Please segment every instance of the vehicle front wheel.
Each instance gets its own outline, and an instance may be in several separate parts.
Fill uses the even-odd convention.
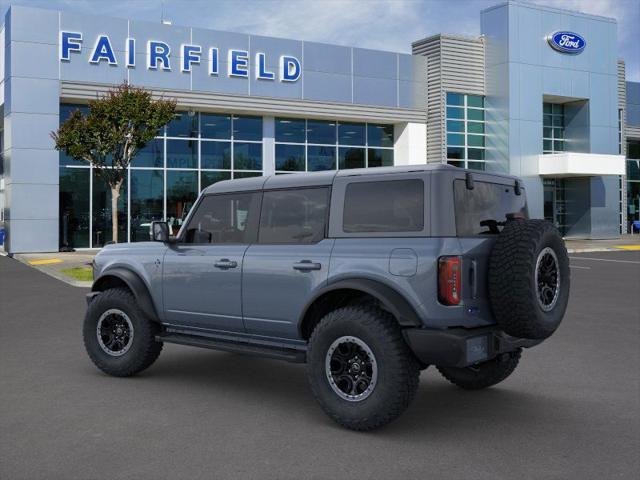
[[[521,356],[521,348],[512,352],[502,354],[495,358],[486,362],[464,368],[446,367],[437,367],[438,371],[450,382],[464,389],[471,390],[476,390],[486,388],[494,385],[503,381],[514,371],[518,364]]]
[[[138,373],[147,368],[157,359],[162,349],[162,343],[155,340],[155,336],[159,331],[159,326],[146,317],[137,304],[134,296],[129,290],[122,288],[113,288],[105,291],[94,298],[89,305],[86,314],[83,327],[83,337],[86,350],[93,363],[101,370],[109,375],[121,377],[131,376]]]
[[[353,305],[332,311],[322,319],[311,335],[307,356],[309,377],[313,394],[325,412],[335,421],[346,428],[362,431],[374,429],[391,422],[405,410],[415,395],[418,386],[420,366],[405,342],[397,324],[389,313],[369,305]]]

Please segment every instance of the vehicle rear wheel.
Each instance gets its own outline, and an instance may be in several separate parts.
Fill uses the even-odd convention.
[[[93,299],[88,307],[83,326],[83,337],[86,350],[93,363],[102,371],[113,376],[124,377],[134,375],[149,367],[158,357],[162,349],[162,343],[155,340],[156,335],[160,329],[159,325],[148,319],[137,305],[135,298],[129,290],[122,288],[113,288],[105,291]]]
[[[464,368],[444,367],[437,366],[438,371],[450,382],[464,389],[475,390],[486,388],[494,385],[503,381],[514,371],[518,364],[521,356],[521,349],[511,352],[502,354],[492,360],[468,367]]]
[[[307,354],[308,373],[313,394],[325,412],[335,421],[346,428],[362,431],[374,429],[386,424],[398,417],[408,406],[416,392],[419,380],[419,364],[406,344],[394,319],[390,314],[373,306],[355,305],[334,310],[325,316],[312,333]]]

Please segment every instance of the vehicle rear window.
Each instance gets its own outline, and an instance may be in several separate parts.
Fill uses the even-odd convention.
[[[346,233],[386,232],[415,232],[424,230],[424,181],[417,179],[408,180],[377,181],[369,182],[355,182],[347,185],[344,204],[343,230]]]
[[[528,218],[528,214],[524,189],[522,195],[516,195],[512,186],[476,181],[472,190],[466,188],[466,182],[462,180],[454,180],[454,196],[457,236],[473,236],[499,233],[509,214]]]
[[[297,189],[270,191],[264,192],[259,231],[259,243],[268,244],[307,244],[317,242],[324,238],[329,198],[329,188],[312,188],[310,189]]]

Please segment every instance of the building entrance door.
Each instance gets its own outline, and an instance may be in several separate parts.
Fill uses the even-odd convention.
[[[546,179],[543,181],[544,189],[544,218],[554,224],[559,230],[562,236],[566,235],[569,226],[567,224],[567,209],[566,190],[565,179],[555,178],[553,179]]]

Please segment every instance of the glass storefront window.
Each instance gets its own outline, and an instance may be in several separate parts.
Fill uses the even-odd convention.
[[[340,122],[338,126],[338,143],[342,145],[353,145],[364,146],[366,143],[366,131],[364,123],[360,123]]]
[[[262,129],[262,117],[254,116],[233,116],[233,136],[235,140],[261,141],[263,136]]]
[[[339,150],[339,169],[366,168],[365,155],[366,157],[366,152],[364,148],[358,148],[341,147]]]
[[[98,174],[97,169],[93,169],[93,198],[92,233],[92,245],[94,248],[103,246],[113,240],[112,235],[112,209],[111,211],[112,198],[111,189],[102,177]],[[120,194],[118,200],[118,242],[127,242],[127,181],[125,180],[120,190]]]
[[[89,248],[89,210],[90,168],[66,168],[62,167],[60,171],[59,190],[60,247]]]
[[[484,97],[459,93],[447,92],[446,119],[447,163],[465,168],[485,170],[485,132]]]
[[[277,118],[275,121],[275,142],[304,143],[306,139],[305,119],[301,119]]]
[[[198,117],[197,113],[191,112],[177,112],[174,119],[166,126],[167,137],[176,137],[193,138],[198,136]]]
[[[167,154],[167,168],[189,168],[193,169],[198,167],[198,144],[197,140],[176,140],[168,139],[166,144]]]
[[[394,151],[391,149],[379,149],[368,149],[367,156],[368,154],[368,163],[367,165],[369,168],[374,167],[394,166]]]
[[[234,172],[233,177],[235,179],[257,177],[261,176],[263,174],[260,172],[245,172],[237,171],[239,172]]]
[[[305,145],[276,144],[275,149],[275,169],[279,171],[305,171]]]
[[[209,139],[231,139],[231,115],[221,115],[206,113],[200,113],[200,123],[201,137]]]
[[[149,237],[151,221],[163,219],[164,208],[163,204],[164,182],[164,174],[163,170],[140,170],[132,169],[130,172],[130,186],[131,190],[130,197],[130,241],[134,242],[141,241],[148,241]]]
[[[201,141],[201,168],[206,169],[231,169],[231,142],[207,141]]]
[[[336,144],[337,139],[336,122],[315,120],[307,120],[307,142],[311,144]]]
[[[198,194],[198,176],[196,171],[177,171],[167,170],[166,201],[167,207],[166,218],[172,230],[173,234],[177,234],[179,229],[196,199]]]
[[[392,148],[394,145],[394,125],[390,124],[367,124],[367,145],[371,147],[387,147]]]
[[[159,137],[148,142],[146,146],[138,151],[133,160],[132,165],[134,167],[142,167],[161,168],[163,167],[164,151],[164,140]]]
[[[262,170],[262,143],[244,143],[234,142],[233,158],[233,168],[236,170]]]
[[[60,104],[59,125],[62,125],[71,115],[74,111],[78,110],[85,115],[88,113],[89,109],[87,105],[77,104]],[[88,162],[82,160],[78,160],[66,155],[62,150],[59,154],[59,166],[89,166]]]
[[[564,138],[564,105],[545,102],[543,105],[543,153],[546,154],[565,151]]]
[[[336,168],[336,149],[332,146],[315,146],[309,145],[307,148],[307,160],[308,164],[307,167],[308,171],[315,171],[332,170]]]
[[[201,171],[201,190],[219,181],[227,180],[231,179],[231,172],[209,171]]]

